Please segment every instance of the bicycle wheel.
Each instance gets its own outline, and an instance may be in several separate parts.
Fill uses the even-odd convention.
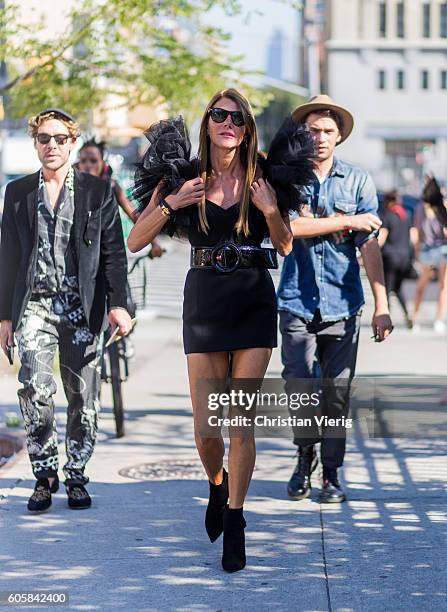
[[[122,385],[120,367],[120,359],[117,341],[107,348],[110,362],[110,379],[112,387],[113,409],[116,428],[116,437],[118,438],[123,437],[125,433],[124,422],[124,411],[122,391]]]

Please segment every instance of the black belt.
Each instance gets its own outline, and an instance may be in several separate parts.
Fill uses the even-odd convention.
[[[213,268],[218,271],[224,273],[228,273],[240,268],[247,268],[256,267],[270,269],[274,269],[278,268],[277,253],[275,249],[271,248],[263,248],[248,246],[241,246],[230,242],[211,247],[192,247],[190,263],[192,268]]]

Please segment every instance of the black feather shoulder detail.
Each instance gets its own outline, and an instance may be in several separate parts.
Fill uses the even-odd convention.
[[[157,185],[162,181],[161,196],[165,197],[174,190],[182,185],[186,181],[197,177],[199,171],[197,159],[190,160],[191,150],[191,145],[186,126],[182,117],[178,116],[172,119],[162,120],[149,127],[144,133],[149,145],[141,161],[137,165],[132,193],[132,198],[138,202],[138,208],[141,212],[147,205]]]
[[[266,160],[262,164],[265,176],[275,190],[278,198],[278,205],[281,211],[298,210],[303,202],[303,187],[312,183],[315,178],[314,172],[315,148],[312,137],[307,127],[297,123],[289,116],[283,123],[274,137],[270,146]]]

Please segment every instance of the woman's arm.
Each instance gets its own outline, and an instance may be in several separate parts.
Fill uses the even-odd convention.
[[[127,243],[128,247],[131,252],[137,252],[153,241],[167,222],[169,217],[163,213],[161,209],[158,205],[160,198],[160,184],[155,190],[148,205],[139,218],[137,222],[130,232]],[[176,194],[171,194],[164,199],[174,212],[175,211],[193,204],[197,204],[201,201],[205,194],[203,182],[202,178],[196,178],[185,182]]]
[[[124,191],[117,181],[113,180],[113,185],[117,201],[119,205],[126,215],[135,223],[138,217],[138,212],[132,205],[130,201],[127,197]]]
[[[269,230],[270,239],[274,247],[281,256],[285,257],[292,251],[293,241],[292,232],[290,226],[290,222],[288,218],[283,218],[278,208],[275,212],[265,214],[266,220]]]
[[[159,201],[159,185],[154,191],[150,201],[147,207],[139,217],[136,223],[129,233],[127,244],[129,250],[133,253],[137,252],[142,249],[154,240],[168,220],[167,216],[163,214],[161,209],[157,206]]]
[[[286,256],[291,252],[293,243],[293,238],[290,226],[290,222],[282,217],[279,209],[277,203],[276,193],[269,183],[260,177],[259,179],[255,180],[250,188],[251,198],[255,206],[263,213],[267,223],[271,242],[280,255]]]

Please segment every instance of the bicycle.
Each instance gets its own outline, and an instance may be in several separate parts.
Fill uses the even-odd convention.
[[[116,437],[121,439],[125,434],[125,428],[124,424],[125,418],[122,385],[129,377],[129,362],[128,347],[129,336],[121,337],[104,349],[101,370],[101,381],[112,384],[112,398],[116,432]],[[135,259],[128,271],[127,292],[128,311],[133,319],[138,309],[143,309],[146,305],[147,268],[144,264],[148,259],[153,261],[154,257],[151,250]],[[141,267],[142,271],[141,277],[136,279],[131,275]],[[105,332],[104,342],[106,345],[111,334],[109,329]],[[167,252],[163,248],[162,253]],[[132,285],[128,280],[132,280]]]

